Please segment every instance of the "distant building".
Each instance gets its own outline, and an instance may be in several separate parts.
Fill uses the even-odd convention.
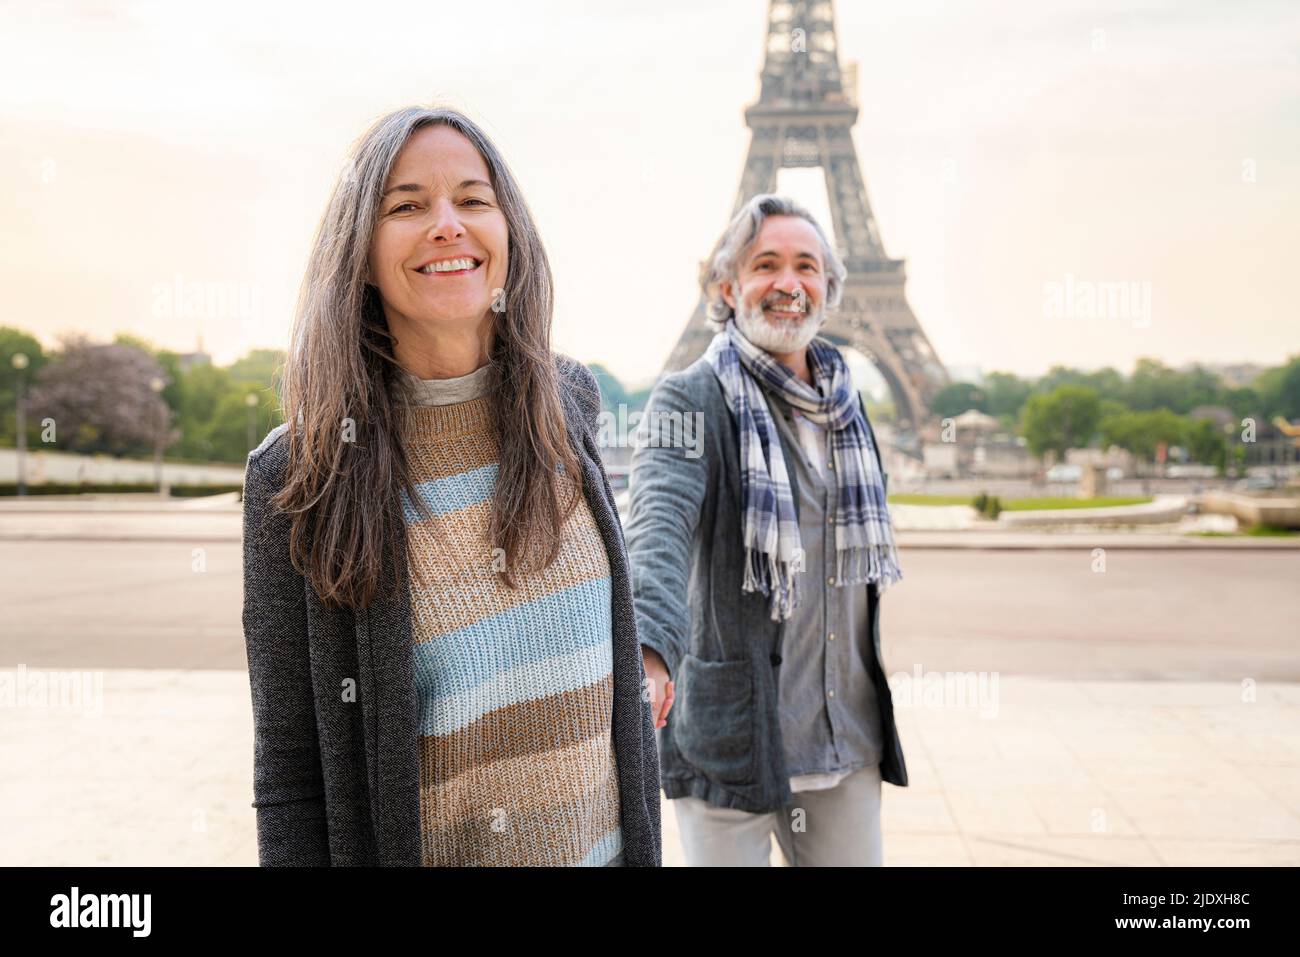
[[[212,364],[212,359],[210,355],[204,352],[195,351],[197,352],[182,353],[178,354],[178,366],[181,371],[186,372],[198,366],[206,366]]]
[[[1139,473],[1139,463],[1133,453],[1125,449],[1113,445],[1105,449],[1097,448],[1075,448],[1067,450],[1064,461],[1069,465],[1098,467],[1105,470],[1119,469],[1123,476],[1133,476]]]
[[[943,429],[930,433],[922,449],[925,472],[929,477],[950,477],[979,476],[1009,478],[1029,476],[1037,469],[1037,461],[1027,448],[1023,439],[1006,430],[996,418],[973,408],[953,418],[950,430]]]
[[[178,354],[178,367],[182,372],[186,372],[193,368],[200,366],[208,366],[212,364],[212,356],[204,351],[201,333],[197,338],[195,351],[191,352]]]
[[[1206,419],[1212,422],[1221,429],[1234,426],[1238,419],[1231,410],[1221,406],[1203,405],[1194,408],[1188,413],[1188,417],[1192,420]]]
[[[1289,469],[1300,465],[1300,436],[1286,434],[1274,423],[1265,420],[1261,417],[1257,420],[1257,430],[1254,442],[1243,443],[1246,452],[1245,463],[1247,467],[1268,466]],[[1280,422],[1294,432],[1295,426]]]

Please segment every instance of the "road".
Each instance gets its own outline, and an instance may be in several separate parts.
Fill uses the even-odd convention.
[[[1105,571],[1096,571],[1091,551],[903,550],[904,580],[889,590],[882,606],[882,642],[887,672],[923,670],[997,671],[1009,675],[1125,680],[1300,680],[1300,551],[1107,551]],[[0,597],[4,610],[0,634],[0,667],[243,669],[241,549],[237,541],[0,541]]]

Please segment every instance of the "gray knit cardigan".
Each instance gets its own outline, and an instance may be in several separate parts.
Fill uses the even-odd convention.
[[[395,560],[406,561],[405,540],[397,557],[385,558],[379,596],[363,611],[326,609],[288,559],[288,517],[268,504],[285,479],[288,443],[284,424],[274,429],[248,457],[244,494],[244,626],[254,715],[254,806],[260,865],[421,865],[416,693],[413,680],[409,585],[397,600],[383,594],[393,579]],[[650,706],[641,693],[644,679],[623,533],[595,439],[601,397],[592,373],[573,359],[556,355],[567,428],[580,460],[585,495],[607,550],[612,580],[614,707],[612,730],[619,780],[625,865],[660,866],[659,764]]]

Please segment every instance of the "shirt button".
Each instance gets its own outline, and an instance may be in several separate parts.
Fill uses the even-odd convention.
[[[828,466],[827,464],[828,469],[833,470],[834,466],[833,460],[832,462],[828,462]]]
[[[835,582],[835,578],[832,576],[828,578],[828,584],[833,586]]]
[[[831,632],[828,636],[828,640],[832,642],[835,638],[835,635]]]
[[[830,698],[834,698],[835,694],[834,690],[830,690],[829,692],[828,690],[828,697]]]

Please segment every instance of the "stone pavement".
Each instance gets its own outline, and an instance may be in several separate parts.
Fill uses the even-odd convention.
[[[985,698],[955,696],[960,684],[923,678],[900,688],[896,709],[911,781],[907,789],[885,785],[883,821],[886,866],[967,865],[1300,865],[1300,683],[1091,682],[1009,677],[984,685]],[[84,673],[86,696],[73,706],[0,698],[0,865],[256,865],[257,856],[251,786],[252,722],[246,672],[116,669]],[[682,864],[670,802],[664,802],[665,864]],[[32,679],[40,662],[3,670],[0,680]]]

